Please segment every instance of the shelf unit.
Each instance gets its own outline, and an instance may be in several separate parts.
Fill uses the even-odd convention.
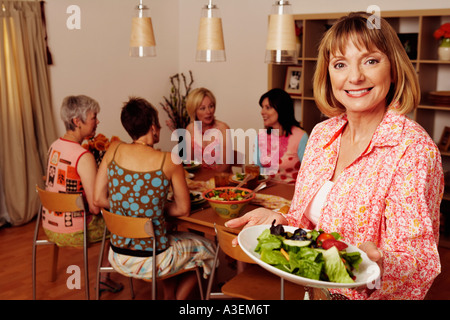
[[[450,108],[435,106],[428,102],[428,92],[436,90],[439,70],[446,69],[450,70],[450,61],[439,61],[437,55],[438,41],[433,38],[433,32],[445,21],[450,22],[450,9],[395,11],[387,11],[380,13],[394,28],[398,33],[402,33],[402,25],[407,24],[410,33],[417,33],[417,59],[412,60],[419,78],[422,94],[422,100],[419,107],[411,116],[423,126],[436,142],[440,139],[434,135],[434,123],[436,112],[445,111],[450,111]],[[303,26],[303,32],[301,38],[301,48],[297,64],[303,66],[303,71],[301,84],[302,96],[291,96],[294,100],[299,101],[301,106],[301,122],[308,134],[317,123],[325,119],[316,106],[313,97],[312,81],[317,59],[317,51],[321,38],[327,27],[331,25],[340,17],[348,13],[315,14],[294,15],[297,24]],[[283,65],[269,64],[268,69],[268,88],[284,88],[287,66]],[[450,90],[450,80],[445,85],[445,90]],[[446,152],[445,156],[450,156],[450,152]]]
[[[437,50],[439,43],[433,36],[434,31],[443,23],[450,22],[450,8],[444,9],[416,10],[392,11],[382,11],[380,15],[388,21],[398,34],[407,33],[417,33],[417,57],[411,61],[415,67],[419,80],[422,95],[420,105],[410,116],[425,128],[435,142],[439,142],[442,132],[435,128],[436,120],[444,114],[444,117],[450,119],[450,107],[435,106],[428,101],[428,92],[437,91],[439,85],[439,90],[450,90],[450,61],[438,61]],[[310,134],[313,128],[317,123],[326,119],[316,106],[313,95],[313,86],[312,82],[317,60],[318,46],[325,31],[340,17],[349,13],[323,13],[319,14],[295,14],[294,18],[297,25],[302,27],[303,31],[300,37],[300,50],[297,64],[303,68],[301,84],[302,96],[291,96],[295,101],[296,108],[300,107],[300,120],[303,128]],[[268,67],[268,88],[284,88],[288,66],[271,64]],[[441,152],[445,171],[450,170],[450,151]],[[450,201],[450,193],[448,190],[444,195],[444,200]],[[438,77],[442,71],[445,77]],[[450,224],[450,215],[446,221]],[[450,126],[450,122],[446,125]]]

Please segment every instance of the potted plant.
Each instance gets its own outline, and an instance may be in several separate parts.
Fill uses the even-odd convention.
[[[192,71],[189,71],[189,81],[183,73],[179,74],[178,73],[170,77],[171,87],[169,98],[164,96],[164,102],[160,103],[163,109],[167,114],[169,118],[166,122],[166,124],[172,132],[178,129],[185,129],[190,122],[190,118],[186,108],[186,99],[191,89],[192,83],[194,82],[193,78]],[[186,157],[181,146],[183,139],[183,135],[178,136],[179,151],[179,155],[183,160]]]
[[[440,26],[440,28],[435,31],[433,35],[435,39],[439,40],[440,44],[438,50],[438,56],[440,60],[450,61],[450,23],[445,23]]]
[[[183,73],[179,74],[178,73],[170,77],[170,81],[172,85],[170,93],[168,98],[164,96],[164,102],[160,103],[162,107],[167,114],[169,118],[166,122],[167,126],[173,131],[180,128],[185,129],[190,122],[190,118],[186,109],[186,99],[191,89],[192,83],[194,82],[192,74],[192,71],[189,71],[190,80],[188,81],[186,77]],[[183,84],[184,88],[181,88]]]

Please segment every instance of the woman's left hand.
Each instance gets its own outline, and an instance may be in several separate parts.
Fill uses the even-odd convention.
[[[381,250],[377,248],[377,247],[374,242],[367,241],[369,242],[365,242],[359,246],[359,249],[365,252],[369,258],[371,260],[377,263],[380,269],[380,279],[381,279],[383,272],[382,262],[383,258],[383,254]],[[367,285],[365,285],[354,289],[357,291],[361,291],[368,290],[370,295],[377,287],[372,288],[368,288]]]
[[[382,276],[383,272],[383,262],[382,264],[383,256],[383,252],[379,249],[377,247],[374,242],[367,241],[360,245],[359,248],[360,250],[364,251],[367,255],[369,259],[377,263],[380,269],[380,277]]]

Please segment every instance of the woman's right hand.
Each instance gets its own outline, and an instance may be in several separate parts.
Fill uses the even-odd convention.
[[[244,229],[251,226],[264,224],[271,225],[275,219],[276,220],[275,224],[287,224],[287,220],[280,214],[266,208],[258,208],[251,211],[240,217],[230,220],[225,223],[225,226],[231,228],[238,228],[243,226],[243,230]],[[239,245],[236,237],[231,244],[234,246]]]

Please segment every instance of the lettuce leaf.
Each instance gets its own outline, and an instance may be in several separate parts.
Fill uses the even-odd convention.
[[[345,259],[348,264],[356,270],[358,270],[358,268],[361,262],[362,262],[362,258],[360,253],[355,251],[356,252],[341,252],[341,256]]]
[[[322,253],[312,248],[305,247],[300,249],[298,253],[289,252],[289,261],[291,272],[297,275],[308,278],[316,280],[320,280],[320,278],[323,266],[323,260]]]
[[[262,251],[269,250],[280,249],[282,246],[282,238],[278,236],[274,235],[271,234],[269,229],[265,229],[258,238],[258,243],[255,249],[255,252],[262,253]]]
[[[323,251],[324,264],[325,272],[331,282],[344,283],[353,283],[354,281],[349,275],[342,260],[336,247],[334,246],[324,252]]]

